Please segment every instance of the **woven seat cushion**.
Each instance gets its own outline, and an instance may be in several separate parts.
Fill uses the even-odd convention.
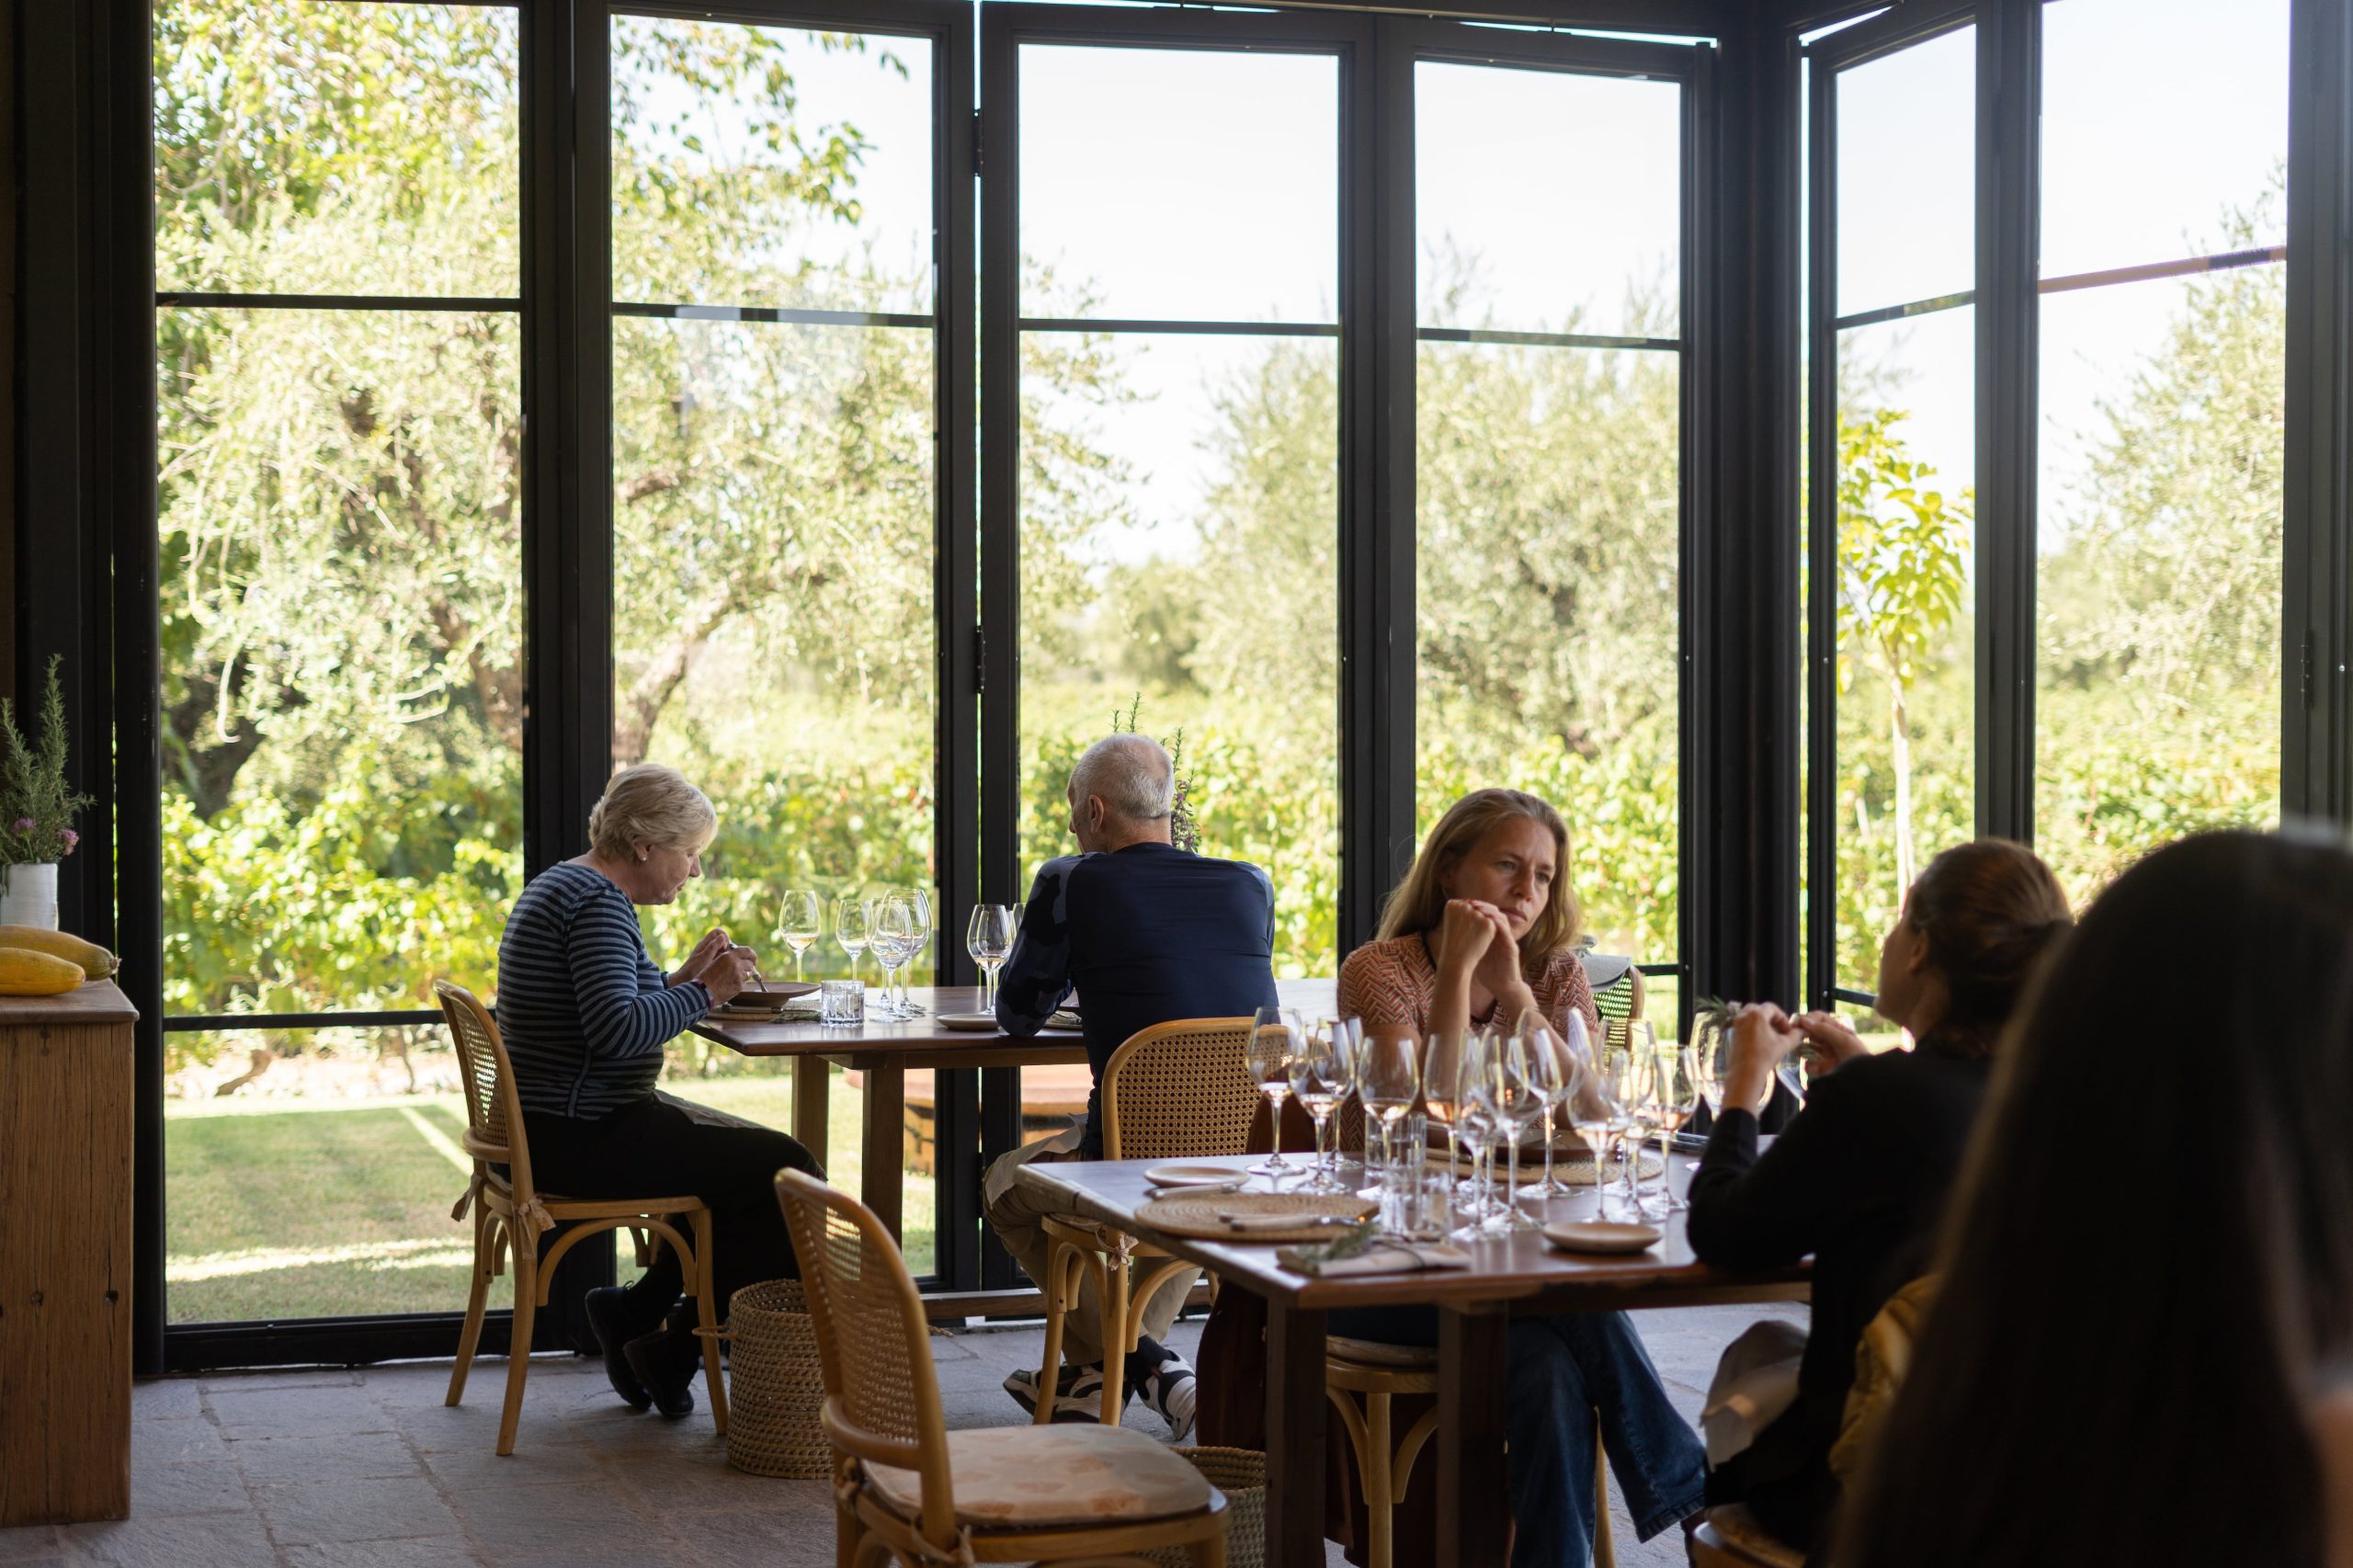
[[[1211,1487],[1198,1468],[1145,1434],[1090,1424],[1029,1426],[953,1431],[946,1435],[958,1523],[980,1528],[1037,1528],[1149,1521],[1200,1512],[1211,1504]],[[866,1467],[870,1484],[887,1506],[912,1518],[921,1508],[920,1479],[917,1471],[878,1464]]]
[[[1335,1335],[1327,1338],[1327,1352],[1329,1356],[1367,1366],[1410,1370],[1436,1369],[1438,1356],[1435,1349]]]

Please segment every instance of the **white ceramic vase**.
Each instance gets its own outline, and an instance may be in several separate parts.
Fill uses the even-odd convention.
[[[6,890],[0,892],[0,924],[55,929],[59,926],[56,890],[57,865],[52,862],[34,864],[17,863],[7,866]]]

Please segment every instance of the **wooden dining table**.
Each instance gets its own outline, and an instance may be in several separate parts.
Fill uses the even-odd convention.
[[[908,999],[924,1011],[909,1018],[886,1018],[876,1012],[880,993],[868,993],[864,1022],[847,1027],[800,1019],[768,1021],[710,1017],[692,1026],[693,1032],[746,1056],[786,1058],[792,1062],[792,1134],[822,1165],[827,1160],[831,1065],[859,1071],[864,1079],[860,1127],[860,1198],[897,1239],[902,1234],[902,1133],[907,1070],[1040,1066],[1087,1062],[1084,1037],[1077,1028],[1048,1028],[1029,1036],[1013,1036],[997,1029],[956,1029],[939,1022],[940,1016],[983,1012],[980,987],[910,987]],[[1281,1005],[1328,1015],[1336,1003],[1336,981],[1307,979],[1277,982]]]
[[[1507,1326],[1512,1317],[1551,1313],[1805,1300],[1809,1290],[1806,1267],[1743,1275],[1709,1267],[1691,1254],[1678,1210],[1663,1222],[1664,1239],[1642,1254],[1606,1256],[1563,1252],[1530,1231],[1472,1242],[1469,1268],[1320,1278],[1285,1269],[1273,1244],[1205,1240],[1176,1234],[1140,1221],[1137,1211],[1154,1191],[1142,1176],[1154,1161],[1034,1163],[1023,1167],[1018,1179],[1045,1190],[1070,1212],[1102,1221],[1216,1273],[1225,1285],[1262,1296],[1267,1308],[1266,1379],[1267,1562],[1291,1568],[1323,1565],[1327,1403],[1324,1382],[1326,1315],[1332,1309],[1422,1303],[1438,1308],[1438,1547],[1440,1568],[1504,1568],[1510,1521],[1503,1452]],[[1591,1199],[1583,1197],[1558,1202],[1554,1218],[1590,1218]],[[1680,1191],[1695,1161],[1677,1154],[1670,1176]],[[1189,1164],[1252,1165],[1251,1155]]]

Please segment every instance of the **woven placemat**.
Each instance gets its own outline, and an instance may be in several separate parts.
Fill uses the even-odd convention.
[[[1256,1229],[1237,1233],[1224,1222],[1223,1215],[1328,1217],[1359,1220],[1373,1214],[1375,1203],[1350,1194],[1260,1193],[1222,1193],[1154,1199],[1137,1209],[1137,1224],[1191,1238],[1249,1243],[1290,1243],[1330,1238],[1340,1232],[1335,1225],[1308,1224],[1292,1229]]]
[[[1596,1165],[1590,1154],[1565,1156],[1555,1153],[1552,1175],[1562,1183],[1574,1186],[1594,1186]],[[1542,1182],[1544,1174],[1541,1149],[1532,1153],[1521,1151],[1518,1174],[1520,1187]],[[1639,1176],[1645,1180],[1659,1176],[1665,1166],[1655,1152],[1645,1151],[1640,1157]],[[1449,1164],[1443,1150],[1431,1153],[1431,1167],[1443,1173]],[[1508,1155],[1500,1153],[1495,1164],[1497,1181],[1505,1180],[1508,1168]],[[1472,1164],[1466,1154],[1456,1161],[1453,1167],[1458,1175],[1469,1176]],[[1618,1180],[1622,1173],[1619,1161],[1609,1161],[1609,1180]]]

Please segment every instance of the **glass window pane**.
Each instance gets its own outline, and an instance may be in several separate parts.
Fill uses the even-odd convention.
[[[2284,177],[2288,129],[2290,0],[2241,0],[2222,8],[2199,0],[2056,0],[2043,6],[2041,273],[2054,277],[2285,242]]]
[[[1338,845],[1336,700],[1337,342],[1330,338],[1024,334],[1021,475],[1023,813],[1019,850],[1025,877],[1049,857],[1072,852],[1063,792],[1076,756],[1134,706],[1136,727],[1181,747],[1180,765],[1204,854],[1257,863],[1275,883],[1275,972],[1288,978],[1335,973]]]
[[[931,310],[933,222],[932,69],[928,40],[617,17],[613,19],[613,288],[616,300],[925,313]]]
[[[1962,308],[1846,331],[1839,336],[1837,715],[1836,846],[1836,984],[1874,991],[1879,946],[1919,867],[1944,847],[1974,837],[1973,309]]]
[[[1420,319],[1424,325],[1672,337],[1678,335],[1681,172],[1681,85],[1676,83],[1424,62],[1415,71],[1416,182]]]
[[[2147,848],[2203,826],[2275,822],[2279,812],[2286,316],[2285,266],[2273,265],[2189,278],[2165,279],[2048,295],[2041,301],[2036,830],[2039,847],[2077,899],[2088,898]]]
[[[338,0],[157,0],[153,22],[158,288],[166,291],[358,293],[510,298],[520,289],[517,15],[511,8],[472,5],[342,3]]]
[[[428,1007],[437,973],[492,992],[498,937],[521,880],[518,333],[512,315],[168,309],[158,313],[164,757],[165,1004],[174,1015]],[[471,1168],[452,1142],[463,1124],[446,1035],[436,1026],[397,1030],[281,1030],[166,1034],[169,1316],[175,1321],[454,1309],[465,1296],[462,1241],[447,1210]],[[301,1214],[278,1214],[276,1194],[300,1190]]]
[[[1337,317],[1337,61],[1329,55],[1027,45],[1020,50],[1022,314],[1119,319],[1332,322]]]
[[[779,931],[779,896],[786,888],[810,888],[825,900],[899,884],[932,887],[936,632],[933,614],[935,341],[930,329],[615,319],[615,767],[650,758],[679,767],[712,798],[721,824],[702,875],[673,904],[641,912],[656,962],[670,962],[714,924],[760,949],[770,978],[797,972]],[[688,1097],[717,1105],[737,1092],[703,1080],[760,1079],[742,1095],[779,1096],[786,1086],[767,1065],[687,1036],[673,1044],[668,1068]],[[829,933],[798,968],[807,979],[848,973]],[[909,969],[910,984],[931,984],[936,946]],[[929,1176],[908,1184],[909,1205],[931,1203]],[[930,1258],[911,1230],[908,1253],[918,1273]]]
[[[1550,801],[1563,813],[1573,837],[1564,880],[1585,906],[1586,926],[1604,950],[1657,963],[1678,959],[1679,355],[1665,352],[1423,344],[1417,369],[1417,839],[1461,794],[1489,784],[1521,788]]]
[[[1836,310],[1841,316],[1971,290],[1974,287],[1975,31],[1966,28],[1839,72],[1836,77]]]

